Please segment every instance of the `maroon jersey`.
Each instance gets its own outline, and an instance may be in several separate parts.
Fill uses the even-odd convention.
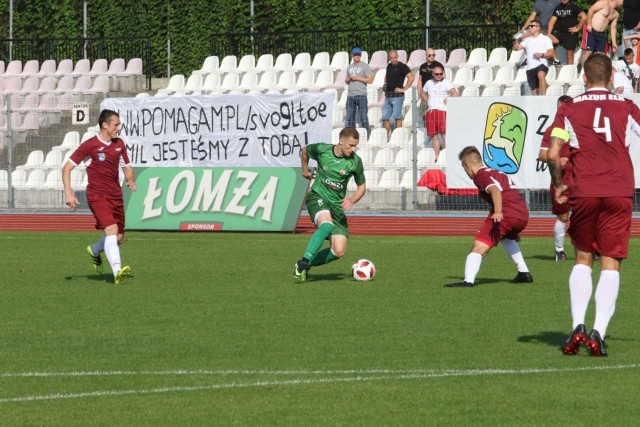
[[[594,88],[573,99],[573,103],[566,103],[559,108],[552,126],[564,129],[569,132],[571,172],[569,181],[570,185],[571,197],[633,197],[635,184],[633,167],[629,152],[627,135],[633,127],[637,127],[640,122],[640,110],[634,102],[619,95],[612,94],[601,88]]]
[[[546,129],[541,142],[541,149],[546,150],[550,149],[550,137],[552,130],[554,126],[552,125]],[[560,154],[560,158],[570,158],[570,149],[569,144],[564,144],[561,149]],[[569,174],[570,162],[567,162],[562,168],[563,182],[565,182],[565,176]]]
[[[125,145],[122,139],[116,138],[108,142],[101,141],[96,135],[82,143],[70,157],[70,161],[75,165],[87,159],[92,159],[87,169],[88,184],[87,189],[87,198],[90,199],[97,196],[112,199],[122,199],[122,191],[119,180],[119,168],[125,166],[129,166],[130,162],[127,154]]]
[[[478,187],[480,196],[491,205],[490,216],[495,212],[491,195],[486,191],[492,186],[496,186],[501,193],[502,199],[502,213],[505,218],[528,220],[529,214],[527,206],[508,176],[502,172],[487,167],[483,167],[477,171],[473,180],[475,185]]]

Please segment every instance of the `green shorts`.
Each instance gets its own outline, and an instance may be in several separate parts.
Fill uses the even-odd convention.
[[[321,196],[313,192],[309,192],[306,198],[306,207],[312,221],[316,226],[314,219],[318,212],[329,210],[333,221],[334,227],[331,234],[334,235],[342,235],[349,237],[347,218],[341,206],[336,206],[325,201]]]

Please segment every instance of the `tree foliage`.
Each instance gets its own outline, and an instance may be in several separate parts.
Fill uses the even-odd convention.
[[[218,33],[232,34],[253,32],[262,33],[284,33],[294,31],[359,30],[374,28],[409,27],[424,27],[426,19],[426,1],[430,4],[430,23],[434,26],[465,24],[504,24],[510,26],[523,22],[530,13],[533,0],[412,0],[397,1],[383,0],[254,0],[254,15],[252,20],[249,0],[123,0],[119,2],[87,1],[88,9],[87,34],[89,38],[104,37],[110,38],[147,37],[152,41],[152,55],[155,75],[166,75],[169,63],[171,74],[186,73],[200,67],[205,57],[212,54],[211,34]],[[79,38],[83,36],[83,0],[13,0],[13,39]],[[0,38],[9,38],[9,0],[0,0]],[[588,0],[573,0],[585,9],[592,3]]]

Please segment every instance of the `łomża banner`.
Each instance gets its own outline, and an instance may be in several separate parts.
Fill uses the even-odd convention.
[[[120,136],[124,141],[137,177],[138,192],[124,188],[127,225],[131,229],[271,231],[294,230],[308,183],[300,173],[300,151],[306,145],[318,142],[331,142],[333,94],[300,93],[288,95],[247,94],[243,95],[126,98],[109,98],[102,101],[101,108],[118,111],[122,125]]]

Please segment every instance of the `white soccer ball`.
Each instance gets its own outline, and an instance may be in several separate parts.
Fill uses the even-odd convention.
[[[360,259],[353,264],[352,268],[352,272],[353,278],[357,281],[368,281],[373,279],[376,272],[374,264],[370,261],[366,259]]]

